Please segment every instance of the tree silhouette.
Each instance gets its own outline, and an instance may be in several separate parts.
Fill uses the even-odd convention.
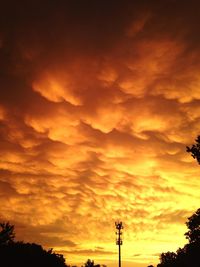
[[[48,250],[44,250],[41,245],[21,242],[14,242],[15,235],[14,230],[14,226],[8,222],[6,223],[0,223],[1,230],[0,231],[0,266],[5,267],[13,267],[17,266],[24,267],[66,267],[65,260],[62,254],[53,253],[53,249]]]
[[[89,259],[85,262],[84,267],[94,267],[95,265],[94,266],[94,261]]]
[[[190,147],[186,146],[186,151],[189,153],[191,153],[192,157],[196,159],[199,164],[200,164],[200,134],[195,140],[196,143],[194,144]]]
[[[94,260],[92,260],[88,259],[84,264],[82,267],[102,267],[100,266],[105,267],[107,266],[105,265],[96,264],[95,265]]]
[[[185,233],[186,238],[188,239],[189,243],[184,246],[183,248],[179,248],[176,252],[170,252],[162,253],[160,256],[160,263],[156,266],[159,267],[200,267],[200,209],[198,209],[192,216],[188,218],[188,220],[186,224],[188,228],[188,232]]]
[[[165,267],[169,267],[173,266],[173,265],[175,262],[177,258],[177,254],[173,252],[165,252],[167,253],[162,253],[160,256],[160,261],[161,263],[156,266],[160,267],[165,266]]]
[[[200,242],[200,207],[190,218],[189,216],[187,223],[186,221],[187,228],[188,226],[189,231],[185,233],[186,238],[188,239],[190,243],[196,242]]]
[[[41,245],[19,242],[13,242],[13,243],[6,245],[4,245],[0,246],[0,266],[7,267],[12,267],[16,266],[25,267],[66,267],[65,260],[63,256],[59,254],[52,252],[52,250],[48,251],[44,250]]]
[[[1,227],[0,234],[0,245],[11,243],[14,241],[15,236],[14,229],[14,225],[12,225],[8,222],[6,223],[0,223],[0,229]]]

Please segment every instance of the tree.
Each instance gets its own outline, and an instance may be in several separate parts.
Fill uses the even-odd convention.
[[[12,225],[8,222],[6,223],[0,223],[0,229],[1,227],[0,234],[0,245],[6,244],[14,242],[15,235],[14,230],[14,225]]]
[[[89,259],[85,262],[84,267],[94,267],[95,265],[94,266],[94,261]]]
[[[65,260],[63,256],[59,254],[54,253],[52,250],[48,251],[44,250],[41,245],[36,244],[32,243],[33,244],[21,242],[14,242],[9,244],[0,246],[0,266],[7,267],[19,266],[22,267],[56,267],[67,267],[65,263]]]
[[[162,266],[165,267],[169,267],[167,266],[171,267],[174,266],[175,263],[177,258],[177,254],[173,252],[165,252],[167,253],[162,253],[160,256],[160,264],[157,266],[162,267]]]
[[[85,265],[81,267],[106,267],[106,265],[95,264],[93,260],[88,259],[84,264]]]
[[[187,228],[188,226],[189,231],[185,233],[186,238],[188,239],[190,243],[199,242],[200,242],[200,207],[190,218],[189,216],[187,223],[186,221]]]
[[[194,144],[190,147],[187,146],[186,149],[187,152],[190,153],[191,153],[192,157],[196,159],[199,164],[200,164],[200,134],[195,140],[196,143]]]
[[[6,223],[0,223],[0,266],[7,267],[11,267],[16,266],[25,267],[29,266],[30,267],[67,267],[65,260],[62,254],[53,253],[53,249],[47,250],[43,249],[41,245],[21,242],[14,242],[15,235],[14,230],[14,226],[8,222]]]

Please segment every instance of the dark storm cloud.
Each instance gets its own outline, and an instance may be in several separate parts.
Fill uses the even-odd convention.
[[[190,48],[194,51],[198,50],[199,39],[197,35],[199,18],[198,14],[199,6],[198,1],[191,1],[189,5],[187,1],[177,1],[173,0],[163,1],[88,1],[28,1],[22,1],[19,3],[3,3],[1,10],[1,41],[2,45],[0,50],[1,62],[0,66],[3,72],[1,76],[1,100],[11,102],[13,105],[21,102],[27,105],[33,100],[40,101],[39,97],[31,90],[32,82],[44,69],[55,69],[62,64],[65,68],[71,64],[76,56],[103,57],[118,57],[117,52],[112,53],[118,47],[121,42],[125,42],[145,40],[152,38],[159,41],[162,38],[173,38],[183,42],[187,42],[187,46],[182,56],[181,62],[184,62],[184,58],[190,53]],[[141,20],[145,14],[150,14],[143,26],[137,33],[132,36],[126,36],[126,31],[133,23]],[[134,55],[137,59],[137,50]]]
[[[14,55],[18,49],[23,48],[23,45],[37,48],[47,49],[46,53],[39,55],[44,57],[48,57],[60,53],[60,48],[66,47],[73,50],[77,53],[79,50],[87,52],[91,50],[98,52],[98,48],[106,50],[116,44],[117,41],[124,37],[124,30],[134,21],[141,18],[139,17],[144,13],[149,11],[152,15],[144,26],[147,31],[143,30],[138,38],[149,37],[155,36],[161,34],[175,34],[179,29],[181,34],[191,42],[198,41],[198,37],[194,34],[198,29],[198,23],[199,17],[198,15],[199,5],[198,1],[190,1],[190,4],[186,1],[169,0],[163,1],[103,1],[96,0],[96,1],[87,0],[85,1],[25,1],[9,3],[3,3],[1,10],[1,15],[2,47]]]

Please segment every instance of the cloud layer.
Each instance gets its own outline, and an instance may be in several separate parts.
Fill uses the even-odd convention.
[[[124,232],[123,259],[128,263],[133,262],[146,265],[157,261],[159,252],[176,249],[184,243],[185,221],[199,206],[199,167],[185,151],[186,145],[190,145],[200,132],[200,98],[199,59],[200,51],[199,28],[199,3],[173,0],[163,1],[87,1],[59,1],[55,3],[51,1],[30,1],[10,6],[4,2],[1,12],[0,35],[0,136],[1,157],[0,168],[0,196],[1,204],[0,215],[2,220],[8,220],[15,224],[18,239],[40,243],[47,247],[52,247],[65,254],[68,262],[76,263],[86,261],[89,257],[103,263],[117,260],[114,230],[114,222],[119,219],[123,221],[125,226]]]

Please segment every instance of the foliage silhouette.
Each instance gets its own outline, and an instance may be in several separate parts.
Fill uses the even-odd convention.
[[[12,243],[14,240],[15,236],[14,229],[14,225],[12,225],[8,222],[6,223],[0,223],[0,229],[1,227],[0,234],[0,245],[5,244]]]
[[[199,242],[200,240],[200,208],[190,217],[189,217],[187,222],[186,223],[187,226],[189,230],[187,233],[185,233],[186,238],[188,239],[190,243],[197,242]]]
[[[190,153],[191,153],[192,157],[196,159],[199,164],[200,164],[200,136],[197,136],[197,138],[195,140],[196,143],[194,144],[190,147],[187,146],[186,149],[187,152]]]
[[[163,253],[161,254],[160,259],[161,263],[165,266],[169,266],[170,267],[176,259],[177,257],[176,253],[172,252],[166,252],[168,253]]]

